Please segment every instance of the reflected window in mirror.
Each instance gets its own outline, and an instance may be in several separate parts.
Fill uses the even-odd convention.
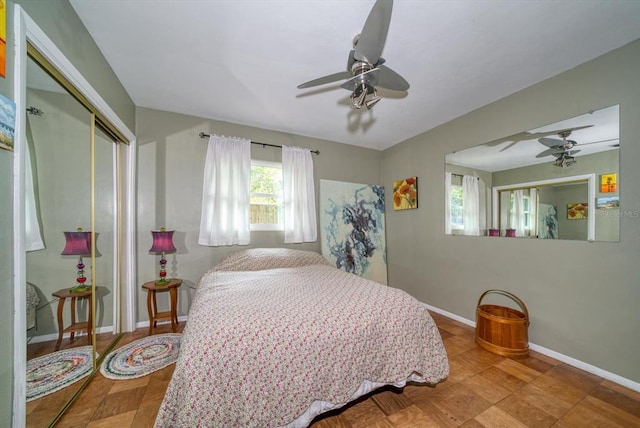
[[[619,241],[619,202],[619,105],[614,105],[527,131],[522,132],[446,155],[445,162],[446,210],[445,215],[446,233],[453,235],[468,235],[467,224],[475,218],[469,218],[464,189],[460,190],[464,177],[478,177],[478,201],[479,235],[490,236],[509,236],[524,238]],[[572,218],[568,207],[573,204],[584,204],[589,214],[586,218]],[[608,177],[615,177],[616,185],[602,186],[600,182]],[[578,176],[585,184],[581,187],[574,182]],[[554,219],[558,227],[549,229]],[[548,213],[555,210],[555,218]],[[611,200],[616,203],[598,202]]]
[[[446,201],[447,211],[446,232],[449,234],[478,236],[484,234],[486,219],[484,204],[484,198],[481,198],[481,189],[485,189],[480,183],[479,177],[473,175],[469,175],[447,172],[445,180],[448,186],[446,190],[447,199]]]
[[[499,192],[500,208],[500,230],[505,231],[505,236],[507,228],[515,231],[515,237],[534,237],[538,235],[537,230],[537,217],[538,195],[537,188],[526,188],[524,189],[507,190]]]

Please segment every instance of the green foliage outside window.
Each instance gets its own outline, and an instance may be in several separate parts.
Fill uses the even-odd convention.
[[[251,179],[250,188],[251,192],[250,203],[250,224],[278,224],[282,214],[282,168],[256,164],[252,164],[251,169]]]

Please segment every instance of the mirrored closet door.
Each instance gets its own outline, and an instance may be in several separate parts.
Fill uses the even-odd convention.
[[[120,228],[118,213],[120,205],[119,139],[97,117],[91,105],[30,46],[28,50],[26,99],[27,103],[26,130],[28,153],[26,175],[27,248],[26,261],[27,305],[27,371],[33,358],[45,357],[64,365],[62,354],[66,352],[89,356],[91,373],[98,368],[98,364],[119,338]],[[27,388],[26,425],[36,427],[51,426],[89,378],[80,379],[44,396],[37,396],[38,391]],[[51,373],[41,373],[43,386]]]

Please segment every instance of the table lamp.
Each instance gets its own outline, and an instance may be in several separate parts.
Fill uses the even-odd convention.
[[[158,231],[151,231],[153,238],[153,245],[148,252],[161,253],[162,255],[160,262],[160,274],[159,272],[160,279],[156,281],[156,285],[165,285],[169,283],[169,281],[166,277],[166,265],[167,261],[165,257],[165,253],[177,251],[172,241],[173,237],[174,231],[168,231],[164,228],[162,228]]]
[[[77,285],[69,290],[72,292],[81,292],[88,291],[91,287],[91,285],[85,284],[87,278],[84,275],[84,270],[85,266],[83,262],[83,256],[87,256],[91,255],[91,242],[92,236],[91,232],[84,232],[81,227],[74,232],[63,232],[66,240],[65,246],[61,255],[67,255],[78,256],[77,275],[76,279]]]

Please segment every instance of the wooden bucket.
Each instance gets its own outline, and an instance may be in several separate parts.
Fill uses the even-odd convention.
[[[528,339],[528,327],[530,323],[527,308],[523,301],[516,296],[506,291],[500,290],[487,290],[480,296],[477,307],[476,326],[476,335],[475,339],[479,346],[493,353],[507,357],[527,357],[529,352]],[[522,311],[507,307],[495,305],[481,304],[484,297],[489,294],[499,294],[510,298],[519,305]]]

